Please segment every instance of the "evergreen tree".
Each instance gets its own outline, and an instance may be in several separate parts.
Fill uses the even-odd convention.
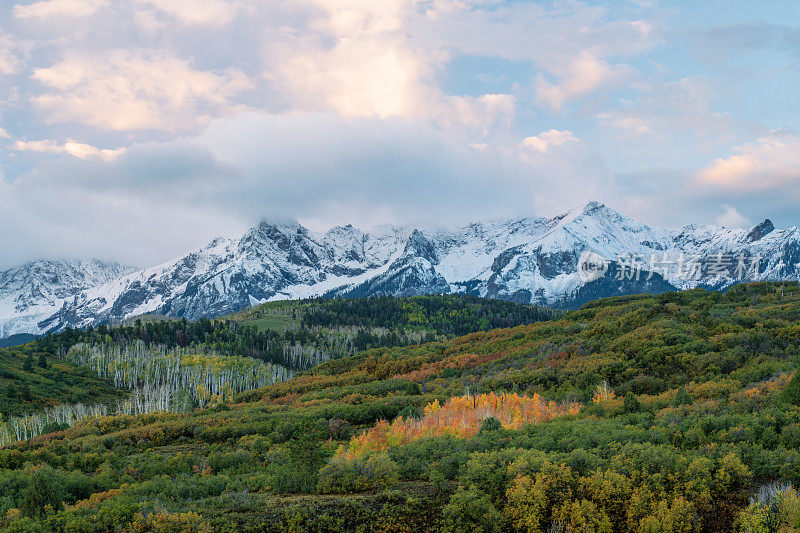
[[[405,391],[406,395],[410,396],[421,395],[421,390],[419,384],[413,382],[408,384]]]
[[[793,377],[782,392],[781,397],[783,401],[793,405],[800,405],[800,372],[795,372]]]
[[[636,395],[632,392],[628,392],[625,396],[623,405],[625,412],[630,413],[637,412],[641,410],[641,405]]]
[[[490,432],[497,431],[503,429],[502,423],[496,418],[492,417],[487,417],[484,421],[478,433],[482,435]]]
[[[672,407],[676,407],[684,405],[692,405],[693,401],[692,397],[686,392],[685,386],[681,386],[678,390],[675,398],[672,403]]]
[[[405,420],[412,419],[421,419],[423,415],[419,408],[413,405],[409,405],[402,409],[398,415],[398,416],[403,418]]]
[[[40,368],[47,368],[47,358],[45,353],[40,353],[37,364]]]
[[[33,370],[33,357],[32,353],[29,353],[24,364],[23,365],[23,370],[26,372],[32,372]]]

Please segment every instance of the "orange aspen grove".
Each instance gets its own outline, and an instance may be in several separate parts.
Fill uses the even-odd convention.
[[[613,389],[611,389],[607,381],[604,380],[601,384],[598,385],[593,395],[593,402],[598,404],[606,402],[615,399],[615,393]]]
[[[391,424],[383,419],[369,430],[357,436],[352,437],[346,449],[341,446],[338,453],[349,459],[354,459],[371,452],[382,451],[422,438],[448,435],[464,438],[477,434],[485,419],[490,417],[497,418],[505,429],[518,429],[527,424],[545,422],[559,416],[577,414],[582,406],[577,403],[558,404],[552,401],[548,402],[536,394],[529,396],[512,393],[469,395],[454,397],[442,404],[437,400],[425,406],[422,419],[397,417]]]

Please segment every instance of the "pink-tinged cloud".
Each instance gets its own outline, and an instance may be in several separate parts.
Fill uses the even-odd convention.
[[[252,83],[245,74],[234,68],[223,71],[206,71],[194,69],[189,61],[168,54],[143,51],[115,50],[99,56],[71,55],[51,67],[36,69],[32,77],[45,86],[47,91],[32,98],[32,102],[43,114],[48,123],[71,122],[84,123],[106,130],[126,131],[156,129],[180,131],[205,122],[217,111],[233,108],[236,96],[252,87]]]
[[[42,19],[51,17],[68,18],[81,18],[88,17],[96,13],[100,9],[109,5],[109,0],[44,0],[28,4],[16,4],[13,11],[15,17],[22,19]]]
[[[774,133],[759,139],[754,143],[739,146],[734,149],[735,153],[726,158],[719,158],[696,175],[701,183],[720,186],[733,191],[752,191],[800,184],[800,137],[796,135]]]
[[[625,64],[611,65],[587,51],[583,51],[575,59],[566,66],[554,68],[554,72],[559,79],[556,83],[551,83],[541,74],[537,76],[535,84],[536,99],[542,105],[549,107],[554,110],[560,110],[565,104],[582,99],[598,90],[609,87],[616,87],[630,80],[635,72],[633,68]]]

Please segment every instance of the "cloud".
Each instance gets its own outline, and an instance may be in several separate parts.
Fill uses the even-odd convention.
[[[555,72],[584,53],[590,54],[597,58],[622,57],[639,54],[661,43],[665,28],[656,20],[630,20],[623,16],[615,15],[608,9],[579,2],[559,3],[547,7],[541,3],[525,2],[490,2],[453,0],[427,3],[419,13],[423,15],[410,22],[408,29],[414,38],[428,46],[466,55],[485,57],[499,57],[515,61],[530,61],[548,72]]]
[[[369,37],[355,40],[340,41],[332,49],[312,51],[292,57],[277,67],[281,83],[303,99],[309,107],[314,106],[313,102],[322,100],[323,106],[317,109],[331,109],[346,117],[362,116],[367,117],[418,116],[422,110],[420,105],[430,91],[421,80],[427,67],[418,57],[402,47],[384,40]]]
[[[564,67],[555,68],[554,72],[559,79],[558,83],[551,83],[541,74],[537,75],[535,83],[535,92],[537,101],[542,105],[547,106],[556,111],[560,110],[565,104],[581,99],[601,88],[617,87],[634,77],[634,71],[630,66],[621,64],[613,65],[599,59],[587,51],[583,51],[574,60]]]
[[[783,55],[797,55],[797,29],[739,25],[710,36],[709,53],[735,55],[736,65],[723,75],[686,57],[700,41],[674,29],[690,16],[700,30],[716,22],[701,9],[648,7],[649,2],[528,2],[469,0],[260,0],[127,0],[118,2],[79,0],[17,0],[0,9],[5,16],[0,34],[0,109],[7,132],[0,149],[6,150],[0,181],[0,242],[5,262],[42,255],[105,255],[144,265],[176,255],[216,234],[238,232],[265,214],[295,217],[312,224],[455,221],[502,215],[551,214],[590,199],[602,200],[650,223],[714,222],[729,204],[743,217],[797,223],[796,141],[791,133],[771,133],[758,123],[794,125],[791,90],[796,68]],[[744,81],[740,69],[758,69],[765,76]]]
[[[577,137],[571,131],[550,130],[526,138],[508,153],[514,157],[525,163],[519,176],[512,179],[521,182],[515,186],[530,188],[529,196],[533,201],[532,213],[552,214],[592,200],[606,202],[613,206],[617,204],[619,193],[615,176],[608,168],[604,160],[589,144]]]
[[[752,224],[750,220],[742,215],[733,207],[724,203],[722,206],[723,210],[722,214],[719,215],[716,220],[716,224],[728,228],[742,228],[751,226]]]
[[[41,153],[49,153],[53,154],[64,153],[71,155],[80,159],[86,159],[92,157],[98,157],[105,160],[112,160],[125,151],[125,148],[115,149],[101,149],[88,144],[71,141],[60,144],[53,140],[29,141],[25,141],[17,140],[10,148],[15,151],[23,151]],[[0,137],[2,137],[2,132],[0,132]]]
[[[561,146],[569,142],[578,142],[579,140],[570,131],[548,130],[538,135],[525,138],[522,143],[524,147],[533,151],[541,153],[547,152],[551,146]]]
[[[13,11],[15,17],[23,19],[35,18],[38,19],[52,17],[65,17],[78,18],[89,17],[95,13],[100,9],[109,5],[109,0],[45,0],[29,4],[16,4]]]
[[[9,75],[16,73],[23,63],[23,52],[21,44],[12,35],[5,33],[0,28],[0,74]]]
[[[778,51],[787,52],[796,58],[800,55],[800,31],[795,27],[783,24],[774,24],[761,22],[742,22],[716,26],[694,32],[693,39],[694,50],[700,57],[713,64],[741,57],[743,52],[770,49]]]
[[[236,3],[223,0],[137,0],[139,4],[151,6],[171,16],[185,24],[194,25],[221,25],[229,23],[237,13],[239,7]]]
[[[516,105],[516,99],[513,95],[505,94],[485,94],[477,97],[471,96],[445,96],[446,108],[442,118],[442,122],[452,127],[458,126],[477,133],[482,136],[487,136],[491,131],[499,128],[506,130],[510,128],[514,120]]]
[[[294,5],[309,7],[303,23],[295,25],[292,32],[283,31],[283,39],[271,46],[267,55],[267,77],[289,97],[297,108],[315,111],[332,111],[346,117],[403,117],[411,119],[439,117],[447,107],[441,90],[434,86],[432,78],[446,58],[446,53],[417,46],[404,27],[417,16],[416,1],[392,0],[373,2],[358,0],[340,0],[334,1],[308,0]]]
[[[771,189],[791,186],[795,187],[800,186],[800,137],[792,133],[774,132],[754,142],[734,147],[734,154],[724,158],[718,158],[710,165],[698,172],[697,179],[702,183],[737,192]]]
[[[215,110],[228,108],[234,105],[234,97],[251,88],[253,83],[240,71],[233,68],[224,71],[202,71],[193,69],[188,61],[168,54],[143,51],[117,50],[94,56],[72,54],[51,67],[36,69],[32,77],[43,84],[49,92],[31,97],[33,102],[49,123],[66,122],[82,123],[108,130],[127,131],[148,129],[181,130],[206,121]]]
[[[176,141],[138,144],[112,158],[71,156],[60,144],[27,145],[53,151],[52,157],[12,183],[0,181],[0,226],[4,227],[4,262],[15,262],[25,257],[70,255],[110,257],[141,265],[155,264],[201,244],[218,235],[234,235],[265,216],[294,218],[323,230],[334,224],[351,223],[364,227],[380,223],[450,224],[494,216],[530,215],[541,210],[551,213],[589,199],[609,176],[600,159],[579,141],[562,143],[523,162],[516,149],[472,148],[463,136],[422,122],[368,118],[345,119],[332,114],[273,114],[249,112],[211,122],[201,135]],[[583,190],[576,200],[575,189]]]
[[[668,164],[678,167],[689,164],[697,167],[707,161],[708,153],[714,153],[726,148],[743,135],[749,135],[757,126],[716,109],[720,96],[726,89],[704,75],[694,75],[671,81],[663,81],[658,78],[637,81],[633,97],[619,99],[618,104],[609,106],[593,114],[592,118],[602,127],[598,131],[601,138],[599,150],[616,152],[618,159],[625,158],[630,170],[638,166]]]
[[[652,121],[642,116],[633,116],[620,113],[610,112],[604,112],[594,115],[600,124],[604,126],[628,131],[640,135],[652,132]]]

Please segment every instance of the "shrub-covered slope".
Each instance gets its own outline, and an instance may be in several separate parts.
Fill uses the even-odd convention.
[[[3,528],[20,531],[54,530],[339,531],[771,531],[800,527],[800,498],[790,485],[800,485],[800,378],[792,378],[800,359],[800,291],[796,284],[739,285],[725,293],[697,291],[601,300],[552,321],[473,334],[418,346],[381,348],[326,363],[287,382],[239,394],[232,404],[183,414],[107,417],[0,449],[0,508]]]
[[[31,345],[0,349],[0,420],[30,414],[61,403],[94,403],[115,400],[125,395],[114,388],[110,380],[99,378],[91,370],[66,363],[53,357]]]

